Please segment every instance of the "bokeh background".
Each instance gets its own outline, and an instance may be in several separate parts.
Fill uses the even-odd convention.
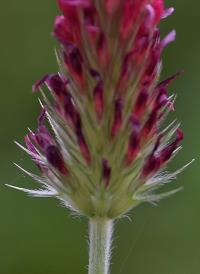
[[[13,166],[12,162],[17,162],[32,171],[34,167],[29,159],[14,145],[13,140],[22,141],[28,127],[35,129],[39,109],[38,96],[31,93],[31,86],[34,81],[47,72],[56,72],[57,68],[53,50],[56,44],[50,34],[54,17],[58,13],[55,1],[43,0],[31,0],[5,1],[0,0],[0,85],[1,92],[0,107],[0,237],[0,274],[62,274],[71,273],[82,274],[87,273],[87,224],[85,220],[71,218],[69,212],[62,208],[56,200],[46,199],[34,199],[5,187],[5,183],[23,186],[30,185],[36,185]],[[163,77],[170,75],[182,68],[185,72],[172,87],[171,91],[177,93],[176,114],[180,120],[185,133],[184,148],[171,166],[171,170],[178,168],[196,157],[196,162],[178,177],[176,185],[184,185],[185,190],[160,203],[159,207],[144,205],[140,207],[131,214],[132,221],[125,219],[119,221],[116,227],[114,244],[112,274],[200,274],[200,268],[200,101],[200,45],[199,16],[200,2],[196,0],[189,1],[177,0],[170,0],[165,3],[176,7],[176,13],[166,21],[162,23],[162,31],[166,32],[174,28],[178,31],[177,41],[166,49],[164,56],[164,66]]]

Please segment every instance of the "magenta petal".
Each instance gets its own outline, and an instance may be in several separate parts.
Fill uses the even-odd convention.
[[[175,9],[173,7],[169,7],[171,8],[166,9],[163,14],[162,17],[162,19],[164,19],[172,15],[173,14]]]
[[[167,34],[163,40],[161,42],[161,49],[163,49],[169,44],[174,41],[175,41],[176,37],[176,32],[177,31],[173,30],[168,34]]]

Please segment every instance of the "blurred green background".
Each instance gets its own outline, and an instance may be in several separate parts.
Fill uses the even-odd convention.
[[[37,115],[39,110],[38,95],[31,94],[31,86],[34,81],[47,72],[55,72],[57,68],[53,50],[56,44],[50,34],[54,17],[58,13],[55,1],[43,0],[28,1],[23,0],[1,1],[0,8],[0,32],[1,36],[0,51],[0,87],[1,91],[0,112],[1,125],[0,146],[0,274],[61,274],[72,273],[80,274],[87,273],[87,224],[85,220],[72,218],[67,210],[61,207],[57,201],[52,199],[35,199],[5,187],[5,183],[23,186],[36,185],[29,178],[25,177],[11,162],[18,162],[30,170],[34,169],[31,161],[14,145],[13,140],[22,141],[28,127],[35,129]],[[167,76],[183,68],[185,72],[172,87],[171,91],[178,94],[176,106],[176,114],[180,120],[185,133],[184,148],[174,162],[171,168],[176,169],[196,157],[196,162],[178,177],[177,185],[184,185],[185,190],[160,203],[159,207],[144,205],[140,207],[131,214],[132,220],[124,219],[118,222],[115,233],[112,274],[200,274],[200,143],[200,45],[199,16],[200,2],[196,0],[189,1],[177,0],[165,2],[168,6],[173,5],[176,9],[176,13],[166,21],[162,23],[162,28],[165,33],[174,27],[178,31],[177,42],[168,47],[164,55],[164,69],[163,76]]]

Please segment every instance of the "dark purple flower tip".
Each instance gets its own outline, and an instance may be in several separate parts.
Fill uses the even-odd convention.
[[[184,72],[182,71],[178,71],[178,72],[171,76],[165,80],[159,83],[157,87],[158,89],[163,88],[168,88],[169,85],[178,77]]]
[[[47,146],[55,144],[54,143],[54,141],[52,137],[47,128],[43,125],[39,126],[37,131],[35,135],[35,139],[36,143],[40,146],[42,150],[45,150]]]
[[[93,69],[90,69],[90,74],[95,80],[100,81],[101,80],[101,76],[99,72]]]
[[[153,130],[157,127],[158,115],[158,110],[159,110],[157,106],[152,110],[152,111],[149,116],[149,117],[144,126],[141,133],[141,137],[142,139],[145,138],[151,134]]]
[[[157,154],[157,150],[158,150],[161,144],[161,141],[163,137],[163,135],[159,135],[161,136],[158,136],[153,149],[150,155],[151,156],[148,156],[144,164],[144,165],[141,176],[144,177],[146,177],[158,171],[161,165],[161,160],[160,155]]]
[[[74,47],[72,51],[70,52],[69,57],[70,63],[74,71],[79,75],[83,74],[82,73],[82,61],[83,63],[82,57],[80,53],[79,49]]]
[[[96,19],[97,15],[96,10],[94,6],[90,6],[90,7],[84,9],[84,22],[88,30],[92,30],[90,31],[95,32],[97,33],[99,30],[99,28],[96,23]]]
[[[125,85],[127,80],[129,76],[130,70],[130,65],[129,67],[132,58],[132,54],[130,53],[129,53],[124,57],[121,67],[121,71],[119,81],[118,79],[117,90],[119,91],[124,88],[124,84]]]
[[[149,96],[146,88],[143,88],[139,94],[136,101],[133,111],[133,115],[139,118],[142,115],[146,108],[146,106],[148,99]]]
[[[160,160],[161,164],[164,164],[165,163],[170,159],[174,152],[178,147],[179,143],[183,140],[184,136],[182,131],[180,130],[182,129],[178,129],[176,133],[177,137],[176,135],[176,140],[170,144],[168,145],[161,151],[160,156]]]
[[[140,121],[137,116],[132,115],[130,118],[130,123],[133,131],[134,131],[138,134],[139,134],[141,129],[141,125]]]
[[[174,105],[172,101],[168,98],[167,94],[163,94],[165,93],[161,94],[160,95],[157,100],[157,107],[160,108],[167,106],[170,111],[175,111]]]
[[[96,113],[98,119],[101,120],[102,116],[103,116],[104,106],[104,85],[102,81],[99,81],[96,86],[93,93],[94,100],[94,104]]]
[[[63,175],[67,175],[68,173],[68,171],[66,167],[65,163],[61,154],[57,147],[53,145],[49,145],[46,149],[46,157],[48,161],[52,166],[60,171]]]
[[[157,68],[160,62],[160,57],[161,53],[160,51],[160,47],[156,47],[158,48],[153,49],[150,54],[149,62],[146,67],[146,70],[144,75],[143,82],[149,84],[155,79],[157,71]]]
[[[159,169],[161,164],[160,162],[160,158],[156,156],[153,154],[151,154],[147,160],[142,171],[142,174],[141,174],[143,178],[147,177],[154,173],[156,173]]]
[[[48,79],[49,75],[45,75],[45,76],[40,79],[41,80],[36,81],[36,82],[32,87],[32,91],[35,92],[44,84],[45,84],[46,80]]]
[[[64,96],[64,110],[67,121],[69,119],[72,124],[75,128],[81,124],[80,120],[80,116],[73,102],[72,97],[70,94],[71,93],[66,92]]]
[[[99,60],[99,62],[103,65],[107,65],[109,62],[110,57],[109,55],[109,51],[106,38],[105,34],[102,31],[99,35],[99,37],[97,43],[97,49]]]
[[[76,42],[74,38],[75,38],[72,31],[71,32],[71,27],[67,19],[63,15],[61,16],[57,16],[55,20],[54,26],[54,30],[53,34],[62,44],[66,45],[70,43],[74,44]]]
[[[111,132],[111,136],[112,138],[116,136],[116,135],[120,129],[122,124],[122,117],[123,103],[121,98],[118,98],[115,102],[114,116]]]
[[[140,125],[138,120],[134,118],[132,118],[131,121],[132,127],[132,131],[131,135],[129,139],[128,148],[125,158],[125,161],[127,165],[130,165],[137,156],[139,152],[140,148]]]
[[[65,95],[66,90],[66,86],[68,83],[68,81],[61,78],[59,74],[53,74],[49,75],[45,82],[45,83],[51,91],[55,92],[55,93],[58,97],[62,97],[63,95],[64,93]]]
[[[79,146],[81,152],[83,157],[86,161],[89,166],[91,163],[91,157],[89,149],[82,131],[81,125],[78,125],[77,123],[76,133],[77,139]]]
[[[46,84],[49,89],[54,92],[59,97],[63,95],[64,92],[65,94],[66,88],[67,83],[68,85],[68,81],[61,78],[59,74],[48,74],[50,75],[45,75],[42,79],[37,81],[33,86],[33,90],[34,92],[39,89],[42,85]]]
[[[105,159],[104,158],[102,162],[103,176],[103,180],[105,184],[106,188],[109,184],[109,183],[111,175],[111,167],[109,165],[107,160]]]
[[[25,143],[27,148],[31,154],[33,160],[39,169],[42,171],[43,168],[41,162],[40,156],[34,144],[35,142],[35,135],[34,135],[31,133],[28,134],[30,135],[26,135],[24,139]]]
[[[33,144],[33,143],[29,135],[26,135],[24,138],[25,143],[28,150],[33,154],[38,155],[38,153],[34,145]]]
[[[177,135],[175,141],[168,145],[164,148],[158,153],[156,153],[156,152],[160,145],[162,137],[164,137],[161,135],[159,136],[156,142],[153,150],[149,157],[147,159],[144,166],[142,173],[142,177],[147,177],[157,172],[161,167],[164,164],[168,161],[169,161],[172,156],[174,152],[178,147],[179,143],[183,140],[183,133],[179,128],[177,131]]]
[[[78,79],[82,84],[83,80],[83,59],[81,55],[80,51],[77,47],[71,46],[67,48],[66,49],[64,53],[64,59],[65,63],[70,70],[75,79]]]
[[[39,126],[42,126],[43,125],[46,118],[46,109],[44,108],[42,108],[41,112],[38,118],[38,122]]]

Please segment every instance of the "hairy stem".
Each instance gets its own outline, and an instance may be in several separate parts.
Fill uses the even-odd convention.
[[[109,274],[110,261],[111,253],[112,235],[113,229],[113,222],[112,220],[104,219],[91,219],[89,225],[89,270],[88,274]]]

